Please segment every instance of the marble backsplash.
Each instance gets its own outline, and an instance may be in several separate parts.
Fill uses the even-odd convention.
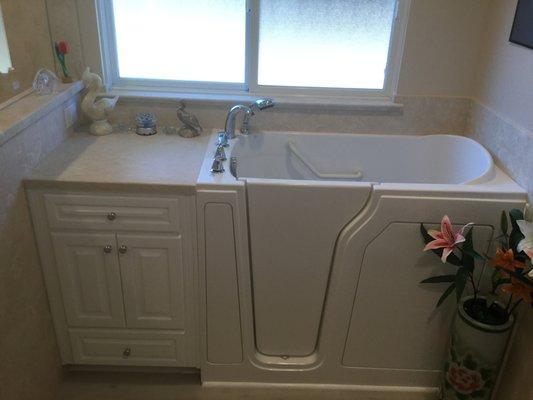
[[[517,126],[500,116],[495,112],[476,101],[472,101],[466,132],[468,136],[476,140],[489,150],[498,164],[519,184],[528,191],[529,201],[533,203],[533,132],[529,132]]]
[[[351,133],[429,134],[456,134],[461,135],[465,133],[470,107],[470,100],[465,98],[409,96],[395,99],[403,108],[381,111],[362,110],[352,111],[327,107],[281,106],[258,113],[252,119],[251,128],[257,130],[268,130]],[[167,100],[151,100],[131,98],[121,98],[112,116],[112,123],[132,124],[137,114],[150,111],[156,115],[160,126],[177,126],[176,109],[177,101]],[[237,103],[211,103],[191,101],[187,102],[187,110],[197,115],[203,128],[208,129],[223,128],[228,108]]]

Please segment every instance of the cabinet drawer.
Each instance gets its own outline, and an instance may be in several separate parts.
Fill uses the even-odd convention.
[[[48,221],[52,229],[114,230],[169,232],[179,232],[179,200],[170,198],[132,197],[56,194],[43,194]]]
[[[132,331],[104,330],[92,330],[70,329],[70,336],[75,364],[98,365],[119,365],[142,366],[189,366],[185,357],[181,354],[183,350],[183,336],[178,333],[171,333]]]

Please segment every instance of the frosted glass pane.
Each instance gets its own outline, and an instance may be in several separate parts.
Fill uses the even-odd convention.
[[[243,83],[245,76],[245,53],[246,7],[245,0],[113,0],[119,69],[120,76],[126,78],[135,78],[234,83]]]
[[[376,89],[383,89],[396,0],[261,0],[260,17],[259,73],[258,80],[260,85]]]

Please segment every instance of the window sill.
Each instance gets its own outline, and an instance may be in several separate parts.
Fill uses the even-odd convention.
[[[142,100],[144,102],[151,101],[159,103],[174,102],[180,100],[184,100],[190,103],[202,105],[212,105],[229,106],[239,103],[250,103],[261,97],[273,97],[276,103],[276,108],[286,110],[305,110],[354,112],[359,114],[400,115],[403,111],[403,104],[396,103],[388,97],[339,97],[308,95],[281,95],[264,93],[256,95],[236,92],[220,93],[198,93],[174,92],[120,88],[113,88],[109,94],[121,96],[123,102]]]

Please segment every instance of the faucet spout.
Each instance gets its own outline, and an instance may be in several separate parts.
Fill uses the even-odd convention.
[[[245,118],[253,115],[253,111],[250,107],[243,105],[234,105],[228,113],[225,124],[225,131],[227,139],[234,139],[236,135],[235,134],[235,125],[236,117],[242,112],[244,112],[246,116]]]
[[[225,134],[228,139],[235,139],[235,124],[236,118],[241,112],[245,113],[241,129],[241,133],[245,135],[249,134],[249,125],[251,117],[255,114],[256,111],[261,111],[270,108],[274,107],[275,103],[273,99],[269,98],[263,98],[255,101],[249,106],[241,105],[237,105],[231,108],[228,113],[226,120],[225,127]]]

